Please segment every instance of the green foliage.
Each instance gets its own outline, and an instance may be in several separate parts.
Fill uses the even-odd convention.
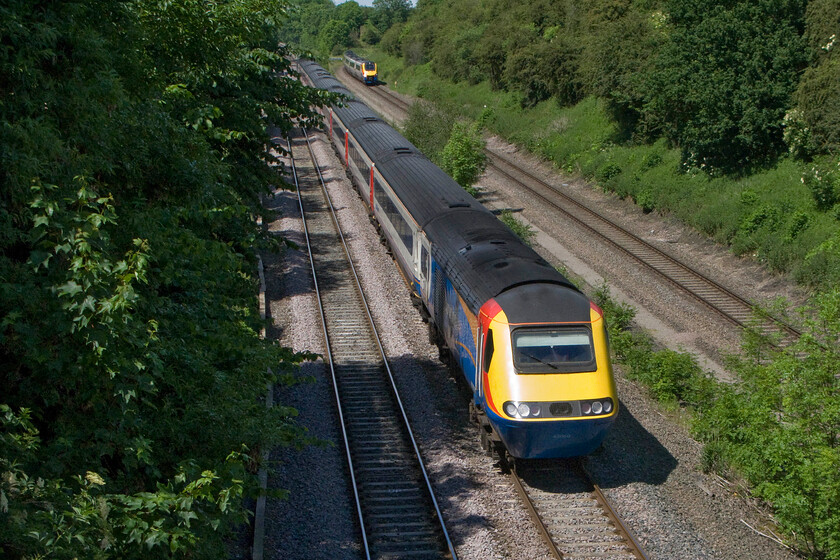
[[[605,312],[613,353],[629,377],[640,380],[662,402],[689,407],[693,414],[687,417],[696,436],[704,442],[703,463],[708,470],[735,471],[747,479],[754,494],[772,504],[776,517],[793,543],[815,558],[840,559],[840,543],[837,539],[840,499],[836,474],[840,464],[840,382],[836,374],[840,365],[836,342],[840,332],[840,291],[836,290],[816,296],[810,305],[800,311],[805,327],[803,337],[792,347],[780,348],[774,339],[754,330],[744,335],[744,356],[730,359],[740,381],[733,384],[720,384],[699,368],[691,356],[668,350],[655,351],[649,338],[630,329],[634,310],[611,299],[607,286],[602,286],[593,298]]]
[[[617,176],[622,172],[621,167],[617,164],[613,162],[608,162],[600,167],[596,173],[596,177],[599,181],[607,183],[611,179]]]
[[[809,148],[817,153],[836,153],[840,147],[840,92],[836,86],[840,77],[840,58],[838,40],[840,33],[840,0],[810,0],[807,6],[805,20],[805,38],[809,47],[811,63],[802,76],[794,96],[794,102],[802,123],[803,128],[807,128],[809,136]]]
[[[318,43],[322,53],[332,54],[336,54],[342,51],[349,45],[348,38],[350,27],[346,22],[337,20],[329,20],[321,29],[318,36]]]
[[[282,135],[296,120],[313,121],[311,105],[321,99],[289,75],[288,51],[276,48],[282,7],[270,0],[238,0],[223,3],[143,1],[119,4],[88,0],[40,5],[19,1],[0,6],[1,90],[7,92],[0,107],[0,356],[0,548],[8,558],[216,558],[224,556],[222,542],[233,524],[245,521],[244,498],[256,491],[255,462],[263,448],[309,442],[292,409],[277,405],[267,412],[264,401],[267,382],[294,383],[296,364],[307,357],[258,338],[263,323],[256,308],[255,253],[270,244],[253,220],[262,211],[258,197],[280,181],[267,130],[269,123]]]
[[[364,43],[368,44],[373,45],[377,44],[381,40],[382,34],[373,24],[367,22],[362,28],[360,35],[360,40]]]
[[[379,28],[369,20],[374,14],[373,8],[360,6],[356,1],[350,0],[337,5],[329,0],[299,0],[293,9],[288,11],[286,20],[278,32],[279,40],[294,46],[296,50],[314,53],[317,58],[324,58],[342,52],[344,48],[358,45],[360,41],[373,45],[379,41],[383,28]]]
[[[501,211],[498,217],[515,234],[527,245],[531,246],[536,233],[531,226],[521,221],[509,210],[506,209]]]
[[[835,291],[814,297],[810,306],[801,310],[805,323],[805,334],[792,348],[782,349],[772,345],[770,340],[756,334],[745,345],[746,357],[733,362],[743,382],[732,388],[732,392],[717,401],[697,425],[703,436],[715,440],[722,456],[735,463],[748,478],[758,496],[773,503],[776,516],[798,543],[815,555],[833,559],[840,558],[840,544],[837,540],[836,529],[840,520],[837,513],[840,499],[835,481],[840,459],[840,383],[835,373],[840,363],[835,342],[840,330],[840,292]]]
[[[709,170],[720,169],[731,172],[749,169],[771,162],[784,151],[782,136],[782,121],[798,79],[798,72],[805,60],[801,31],[804,24],[804,1],[795,1],[779,3],[746,1],[702,4],[689,0],[670,0],[667,5],[670,38],[658,54],[655,70],[647,78],[647,112],[657,119],[666,135],[681,147],[686,166]]]
[[[840,159],[835,164],[832,162],[820,162],[812,164],[802,175],[802,181],[811,193],[817,209],[821,211],[826,211],[832,208],[840,199]]]
[[[783,139],[788,148],[789,153],[795,158],[801,160],[806,160],[810,158],[816,150],[812,136],[811,129],[805,121],[804,114],[800,109],[795,108],[788,111],[785,116],[783,122]]]
[[[469,190],[483,173],[486,166],[486,156],[484,152],[485,143],[476,125],[469,125],[458,121],[453,126],[449,139],[440,154],[441,167],[445,171],[463,187]]]
[[[403,131],[407,139],[420,149],[426,156],[437,164],[441,163],[441,153],[451,137],[455,118],[453,112],[434,104],[422,101],[418,101],[409,107],[408,114],[403,126]]]
[[[402,53],[402,33],[404,29],[404,25],[401,22],[387,29],[382,35],[380,42],[380,47],[388,54],[392,56],[400,56]]]
[[[379,29],[388,29],[398,23],[406,22],[411,11],[411,3],[407,0],[373,0],[373,13],[370,18],[372,23]]]

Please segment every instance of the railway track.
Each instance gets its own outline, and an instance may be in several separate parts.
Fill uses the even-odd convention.
[[[581,460],[553,460],[508,462],[503,456],[501,465],[509,473],[518,492],[554,557],[565,560],[583,560],[596,558],[607,560],[646,560],[645,552],[611,507],[600,489],[587,473]]]
[[[581,560],[593,558],[624,560],[646,560],[645,553],[615,513],[598,487],[589,477],[580,461],[509,461],[505,453],[501,453],[502,469],[508,473],[525,507],[546,544],[555,558],[569,560]],[[388,95],[375,88],[368,89],[392,103]],[[401,100],[401,106],[408,107]]]
[[[703,274],[645,241],[576,199],[521,167],[515,162],[501,154],[490,150],[485,150],[489,167],[547,206],[591,233],[597,239],[616,248],[641,266],[663,278],[682,292],[698,301],[729,322],[741,328],[757,328],[761,333],[777,336],[781,346],[786,346],[800,337],[800,332],[792,326],[767,315],[750,302]],[[377,97],[402,111],[407,112],[409,104],[384,88],[366,88]]]
[[[327,347],[326,360],[330,368],[360,529],[362,549],[366,558],[380,560],[403,558],[424,559],[457,559],[451,542],[380,341],[307,135],[303,130],[303,138],[288,142],[294,176]]]

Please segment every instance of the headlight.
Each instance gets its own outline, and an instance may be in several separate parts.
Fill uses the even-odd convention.
[[[581,411],[581,415],[585,416],[588,415],[598,415],[611,413],[613,409],[613,402],[611,398],[600,399],[580,402]]]
[[[515,403],[511,402],[506,402],[504,405],[504,410],[507,415],[511,417],[516,417],[517,413],[517,406]]]
[[[613,399],[609,398],[579,401],[553,402],[549,403],[508,401],[503,404],[503,411],[509,417],[518,419],[537,418],[549,418],[591,416],[610,414],[614,409]]]

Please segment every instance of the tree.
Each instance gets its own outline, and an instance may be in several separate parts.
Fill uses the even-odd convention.
[[[814,557],[840,559],[840,540],[836,537],[840,521],[840,483],[837,476],[840,460],[840,382],[837,376],[840,360],[836,342],[840,332],[840,292],[834,291],[814,296],[808,306],[800,310],[805,321],[802,338],[789,348],[779,348],[771,339],[754,332],[745,342],[745,357],[737,362],[736,369],[742,381],[727,389],[709,411],[704,412],[700,427],[715,448],[722,451],[747,477],[755,494],[773,504],[775,516],[798,543]]]
[[[476,125],[471,126],[465,123],[455,123],[448,141],[441,152],[441,167],[457,182],[471,194],[475,193],[473,186],[483,172],[486,166],[486,157],[483,151],[485,144],[479,133]]]
[[[318,38],[319,45],[321,52],[332,55],[334,51],[341,50],[348,45],[348,39],[350,28],[346,22],[332,19],[324,25],[319,33]]]
[[[333,17],[348,24],[350,31],[359,34],[360,30],[366,19],[365,11],[358,3],[353,0],[348,0],[336,6]]]
[[[259,338],[262,321],[256,308],[255,254],[277,243],[263,235],[253,218],[262,213],[259,196],[282,180],[267,130],[288,131],[295,120],[312,121],[319,97],[291,77],[287,50],[276,48],[283,6],[272,0],[232,0],[225,3],[80,0],[39,4],[21,1],[0,4],[0,96],[0,375],[0,551],[7,558],[222,558],[226,532],[246,518],[244,498],[258,486],[254,473],[263,447],[306,444],[307,438],[294,420],[295,411],[279,405],[268,411],[263,400],[267,382],[294,382],[296,364],[304,357]]]
[[[386,30],[396,23],[401,23],[406,21],[411,10],[411,4],[409,0],[373,0],[373,14],[370,19],[378,29]]]
[[[668,41],[658,55],[655,68],[646,83],[647,99],[645,110],[650,121],[660,124],[666,135],[681,147],[686,165],[707,169],[733,172],[767,164],[783,152],[782,123],[804,62],[802,36],[805,1],[763,2],[746,1],[709,3],[692,0],[672,0],[667,3],[669,24]]]
[[[820,153],[838,153],[840,149],[840,90],[837,86],[840,81],[840,0],[813,0],[808,3],[806,15],[806,31],[805,35],[811,54],[811,65],[806,69],[794,97],[795,103],[809,135],[808,141],[813,143],[813,151]]]

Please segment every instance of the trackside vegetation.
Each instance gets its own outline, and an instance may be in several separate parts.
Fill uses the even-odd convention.
[[[397,89],[455,108],[457,113],[553,162],[559,168],[585,177],[650,211],[670,213],[734,250],[819,291],[840,283],[840,160],[837,137],[840,103],[837,37],[840,33],[840,0],[819,0],[783,2],[696,2],[669,0],[642,2],[599,0],[582,7],[573,2],[530,2],[509,6],[498,0],[473,0],[455,3],[421,2],[406,22],[394,25],[365,53],[378,62],[382,79]]]
[[[233,528],[247,521],[246,500],[255,496],[261,450],[278,445],[302,446],[311,440],[295,420],[296,411],[281,404],[265,410],[267,383],[297,383],[297,364],[306,357],[259,338],[262,323],[257,307],[257,251],[280,249],[281,242],[265,237],[254,220],[262,212],[259,195],[282,181],[269,147],[268,125],[288,131],[294,119],[309,121],[319,96],[285,75],[290,68],[277,44],[285,4],[271,0],[177,1],[137,0],[77,0],[46,3],[14,0],[0,6],[0,282],[0,556],[11,559],[226,558],[225,543]]]
[[[771,505],[775,519],[785,531],[790,543],[814,558],[840,559],[840,482],[837,475],[840,470],[840,357],[836,343],[840,334],[840,296],[837,292],[816,296],[808,306],[798,310],[805,326],[804,335],[795,345],[783,349],[757,329],[748,331],[744,338],[742,355],[730,357],[730,369],[738,374],[739,381],[733,384],[721,383],[702,370],[692,356],[671,350],[658,350],[647,335],[630,327],[635,310],[611,299],[608,288],[602,287],[595,295],[595,301],[605,310],[614,357],[628,377],[646,385],[653,396],[668,407],[679,411],[697,438],[704,443],[704,468],[748,481],[752,494]]]

